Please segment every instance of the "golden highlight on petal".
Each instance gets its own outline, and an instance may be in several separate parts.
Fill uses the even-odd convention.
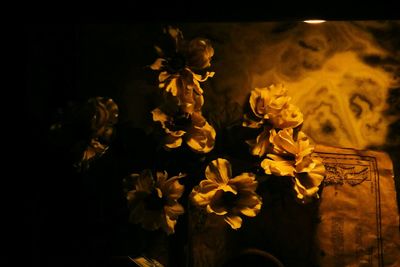
[[[211,66],[211,60],[214,54],[214,50],[209,40],[202,38],[196,38],[189,41],[184,40],[182,32],[177,28],[169,26],[164,29],[164,33],[168,34],[175,43],[175,50],[169,54],[164,53],[170,50],[163,50],[160,46],[155,46],[157,52],[160,58],[156,59],[154,63],[150,65],[151,70],[160,71],[159,76],[159,88],[163,89],[168,93],[175,97],[180,108],[185,112],[191,114],[196,111],[199,111],[204,101],[197,97],[203,95],[203,90],[200,85],[201,82],[205,82],[208,78],[214,76],[215,72],[206,71],[204,76],[194,72],[198,70],[203,70]]]
[[[144,229],[151,230],[156,230],[161,228],[168,234],[174,233],[174,228],[177,222],[178,216],[184,213],[184,209],[182,205],[178,203],[178,199],[182,196],[184,190],[184,186],[180,184],[178,180],[186,175],[182,174],[168,178],[167,171],[156,173],[156,180],[154,180],[151,170],[146,169],[140,174],[132,174],[128,177],[124,179],[124,181],[131,180],[131,183],[125,183],[129,187],[125,189],[126,195],[130,212],[129,218],[132,223],[140,224]]]
[[[231,165],[227,159],[219,158],[209,163],[205,171],[206,179],[201,181],[199,185],[194,187],[190,195],[190,198],[193,204],[199,207],[203,207],[207,213],[214,214],[223,217],[224,221],[229,224],[232,229],[237,229],[241,227],[242,223],[241,215],[252,217],[256,216],[261,209],[262,201],[255,191],[258,184],[253,173],[243,173],[233,178],[232,177]]]
[[[256,140],[252,140],[247,142],[250,146],[250,150],[251,154],[257,156],[261,157],[265,155],[268,151],[270,148],[270,129],[266,127],[257,137]]]
[[[308,138],[304,132],[300,131],[297,133],[297,137],[294,136],[294,132],[292,128],[287,128],[276,132],[275,128],[271,130],[269,140],[273,147],[272,152],[275,152],[272,154],[267,154],[267,158],[261,162],[261,166],[264,170],[266,174],[271,174],[279,176],[288,176],[293,177],[294,189],[297,193],[297,198],[302,199],[309,198],[313,196],[317,196],[318,191],[325,174],[325,169],[320,159],[316,158],[312,155],[314,148],[310,143]]]

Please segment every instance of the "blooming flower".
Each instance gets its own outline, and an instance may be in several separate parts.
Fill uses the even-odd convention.
[[[271,124],[274,128],[278,128],[282,129],[287,128],[293,128],[299,126],[303,121],[303,115],[297,107],[289,103],[291,98],[286,95],[287,89],[280,84],[276,86],[272,85],[264,88],[255,88],[251,93],[249,101],[252,112],[252,114],[245,114],[244,119],[243,126],[253,128],[259,128],[267,123]]]
[[[303,121],[303,116],[298,107],[289,103],[290,97],[286,96],[287,90],[282,84],[276,86],[272,85],[264,88],[255,88],[251,93],[249,101],[252,112],[252,114],[245,114],[244,117],[243,126],[253,128],[259,128],[263,127],[263,131],[258,136],[255,140],[250,140],[246,142],[250,145],[251,152],[252,154],[260,157],[264,156],[270,146],[269,139],[271,127],[281,129],[298,127]]]
[[[202,70],[210,66],[210,62],[214,52],[209,40],[201,38],[196,38],[186,43],[179,29],[168,27],[167,31],[169,35],[173,40],[175,45],[175,49],[171,55],[167,55],[160,47],[155,47],[160,57],[156,59],[154,63],[149,68],[160,71],[159,78],[159,87],[170,93],[177,98],[178,104],[184,112],[192,113],[199,110],[198,106],[204,102],[197,97],[203,95],[203,90],[199,83],[206,81],[209,77],[213,77],[214,72],[207,72],[203,75],[197,74],[192,70]]]
[[[176,201],[182,196],[185,187],[179,183],[178,180],[186,175],[182,174],[169,178],[167,172],[157,172],[157,180],[154,181],[153,176],[150,170],[145,170],[140,174],[132,174],[124,180],[128,185],[130,177],[132,183],[128,189],[126,195],[130,212],[130,221],[134,223],[140,223],[142,227],[148,230],[155,230],[161,228],[168,234],[174,233],[174,228],[177,222],[178,216],[184,213],[184,207]]]
[[[183,116],[167,116],[161,109],[157,108],[152,111],[154,121],[159,121],[166,135],[164,145],[165,149],[171,149],[179,147],[182,145],[183,139],[192,151],[199,153],[208,153],[213,149],[215,142],[216,134],[215,130],[205,119],[200,112],[196,112],[191,115]]]
[[[241,215],[252,217],[256,216],[260,210],[262,204],[261,197],[257,195],[255,191],[258,184],[253,173],[243,173],[236,177],[232,178],[231,167],[230,163],[226,159],[218,158],[210,163],[205,170],[206,179],[202,180],[199,185],[194,187],[190,195],[192,202],[199,207],[205,207],[207,212],[221,216],[223,216],[225,222],[229,224],[233,230],[241,227],[242,221]]]
[[[313,157],[312,153],[314,149],[310,144],[308,137],[301,131],[298,132],[297,138],[294,137],[294,132],[292,128],[287,128],[276,132],[275,129],[271,129],[270,141],[273,146],[273,154],[267,154],[267,158],[262,161],[261,165],[266,174],[271,174],[279,176],[289,176],[293,178],[295,190],[299,199],[305,200],[310,197],[316,196],[320,185],[324,177],[325,170],[324,166],[319,158]]]

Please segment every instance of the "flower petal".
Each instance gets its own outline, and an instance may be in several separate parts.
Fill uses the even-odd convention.
[[[236,187],[240,191],[246,190],[255,192],[254,191],[256,190],[258,183],[255,179],[255,174],[251,173],[242,173],[234,178],[229,180],[228,185],[230,185]]]
[[[168,234],[166,235],[170,235],[174,233],[174,228],[178,220],[172,219],[167,215],[165,215],[164,218],[162,225],[161,223],[162,229]]]
[[[205,174],[206,178],[219,184],[227,184],[229,180],[231,177],[231,166],[228,160],[221,158],[217,158],[219,159],[214,160],[209,164],[208,165],[205,171]]]
[[[154,187],[154,181],[153,176],[150,170],[146,169],[147,170],[143,170],[141,174],[137,177],[136,186],[136,190],[139,190],[147,192],[151,192]]]
[[[298,107],[292,104],[288,104],[279,110],[276,111],[270,110],[269,115],[271,121],[274,126],[274,127],[282,129],[287,128],[294,128],[298,126],[302,123],[303,123],[303,115]]]
[[[294,176],[295,170],[294,166],[294,162],[285,160],[276,155],[270,154],[267,155],[269,158],[263,160],[261,163],[262,168],[264,169],[266,174],[271,174],[281,176]]]
[[[261,209],[262,201],[261,203],[261,199],[258,203],[251,207],[244,207],[240,209],[240,212],[244,215],[249,217],[253,217],[257,216],[257,215]]]
[[[218,189],[218,185],[216,184],[212,184],[214,185],[209,184],[209,186],[205,187],[195,186],[189,196],[189,197],[194,205],[199,206],[201,207],[209,204],[213,196],[214,196]]]
[[[165,89],[166,91],[171,93],[173,96],[177,96],[178,94],[178,92],[182,91],[180,90],[182,87],[182,80],[178,78],[180,77],[175,76],[170,79],[169,80],[166,84],[166,88]]]
[[[186,137],[186,142],[190,149],[198,153],[208,153],[214,148],[216,133],[215,129],[208,123],[206,121],[203,127],[198,127],[193,125],[188,131],[188,132],[185,137]]]
[[[254,144],[251,148],[251,154],[257,156],[261,157],[264,156],[264,155],[270,147],[270,143],[269,139],[270,135],[270,130],[267,128],[266,128],[258,135]]]
[[[164,147],[168,149],[172,149],[175,148],[180,147],[182,143],[182,138],[180,137],[175,137],[171,135],[167,135],[165,138],[165,142]]]
[[[158,78],[160,83],[163,83],[167,81],[167,79],[169,79],[172,75],[165,71],[162,72],[161,71]],[[159,86],[162,88],[165,86]]]
[[[182,205],[178,203],[173,204],[175,205],[165,206],[164,209],[165,213],[168,217],[173,219],[177,219],[180,214],[181,216],[184,212],[184,209]]]
[[[152,70],[160,70],[162,68],[163,64],[164,61],[165,63],[165,59],[161,58],[157,58],[154,63],[151,64],[150,67]]]
[[[293,129],[291,128],[285,128],[287,129],[280,130],[274,138],[273,140],[273,144],[290,153],[294,156],[298,151],[296,143],[293,138]]]
[[[154,121],[156,122],[157,121],[161,123],[164,127],[165,121],[166,123],[169,119],[169,116],[163,112],[160,108],[157,108],[151,111],[153,120]]]
[[[186,176],[184,175],[178,175],[180,176],[175,176],[170,178],[167,180],[166,180],[164,184],[161,184],[161,187],[163,191],[165,197],[170,200],[175,200],[179,199],[182,195],[184,191],[184,186],[179,183],[178,179],[179,179]]]
[[[225,207],[218,205],[217,206],[215,202],[209,202],[211,203],[207,205],[206,209],[208,213],[213,213],[219,215],[224,215],[228,213],[228,212]]]
[[[264,122],[263,119],[261,119],[257,121],[250,118],[248,114],[244,114],[242,126],[244,127],[255,128],[260,128]]]
[[[235,216],[231,215],[229,216],[225,216],[224,218],[225,222],[226,222],[230,225],[232,229],[239,229],[241,227],[242,223],[242,218],[238,216]]]

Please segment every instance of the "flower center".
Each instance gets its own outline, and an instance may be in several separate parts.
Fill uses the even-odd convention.
[[[186,62],[185,57],[181,54],[177,53],[169,59],[166,67],[168,72],[171,73],[176,73],[180,71],[186,66]]]
[[[192,121],[191,118],[190,114],[182,112],[179,112],[175,114],[173,121],[171,121],[170,127],[167,127],[175,131],[182,130],[186,131],[188,127],[190,127]]]
[[[153,190],[144,200],[145,205],[144,203],[146,209],[151,210],[160,210],[164,207],[165,203],[165,199],[158,196],[156,190]]]
[[[219,197],[218,206],[220,206],[225,208],[228,210],[232,209],[234,207],[239,196],[239,194],[235,194],[231,192],[225,192],[221,190],[220,190],[216,193],[220,195]]]

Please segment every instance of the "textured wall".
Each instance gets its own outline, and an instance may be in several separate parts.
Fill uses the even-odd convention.
[[[363,149],[368,147],[385,146],[388,141],[391,145],[398,144],[398,129],[390,129],[390,125],[399,119],[399,106],[398,101],[400,78],[399,28],[400,22],[396,21],[376,22],[353,22],[335,21],[314,25],[300,22],[256,23],[182,24],[183,33],[189,36],[206,36],[212,40],[216,50],[212,68],[217,73],[210,82],[209,97],[211,103],[223,103],[227,100],[243,105],[250,90],[256,87],[264,87],[272,83],[283,83],[287,86],[295,104],[299,106],[305,116],[304,129],[317,143]],[[388,136],[397,132],[397,139]]]

